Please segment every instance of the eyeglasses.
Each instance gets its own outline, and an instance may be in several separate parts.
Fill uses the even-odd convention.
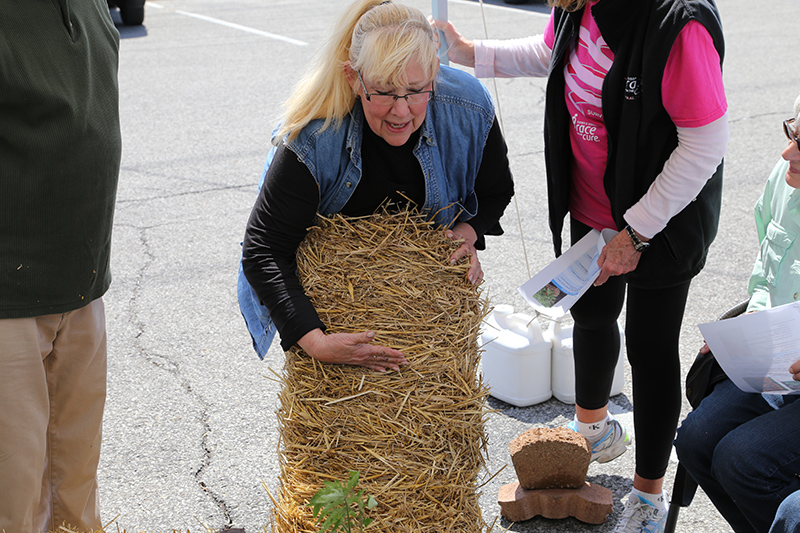
[[[368,101],[375,105],[388,107],[393,105],[399,99],[405,99],[408,105],[415,105],[427,103],[432,97],[434,90],[413,92],[404,95],[377,93],[369,93],[359,71],[356,70],[364,91],[365,96]]]
[[[795,132],[793,125],[795,122],[795,118],[791,118],[783,121],[783,126],[784,132],[788,139],[795,142],[800,151],[800,139]]]

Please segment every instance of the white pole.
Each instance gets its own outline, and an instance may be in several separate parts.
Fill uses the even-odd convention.
[[[448,18],[447,9],[447,0],[432,0],[432,19],[447,22]],[[439,54],[440,63],[444,65],[449,65],[449,62],[447,54],[447,44],[444,33],[439,30],[438,34],[440,46],[438,56]]]

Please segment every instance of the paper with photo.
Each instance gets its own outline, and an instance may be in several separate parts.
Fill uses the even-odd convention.
[[[706,342],[723,369],[733,382],[744,392],[761,392],[781,394],[800,394],[800,382],[792,379],[789,368],[792,364],[800,359],[800,302],[793,303],[732,318],[699,325],[700,330]]]
[[[602,249],[618,232],[611,229],[605,229],[601,232],[593,229],[563,254],[517,289],[528,303],[538,312],[556,318],[563,316],[594,282],[600,272],[597,262]]]

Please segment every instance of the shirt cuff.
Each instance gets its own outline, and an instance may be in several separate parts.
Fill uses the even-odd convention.
[[[769,295],[768,291],[756,289],[753,292],[747,306],[746,312],[753,312],[762,310],[766,309],[770,307],[769,302]]]
[[[495,56],[493,48],[486,46],[485,41],[480,40],[476,40],[474,50],[475,61],[474,74],[476,78],[490,78],[494,77],[494,66]]]

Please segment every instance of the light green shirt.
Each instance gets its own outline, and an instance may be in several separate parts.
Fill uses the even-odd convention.
[[[755,218],[761,250],[753,269],[748,288],[751,297],[747,311],[757,311],[790,303],[800,300],[800,211],[800,190],[791,187],[784,181],[789,162],[781,160],[775,167],[767,181],[764,192],[755,207]]]

